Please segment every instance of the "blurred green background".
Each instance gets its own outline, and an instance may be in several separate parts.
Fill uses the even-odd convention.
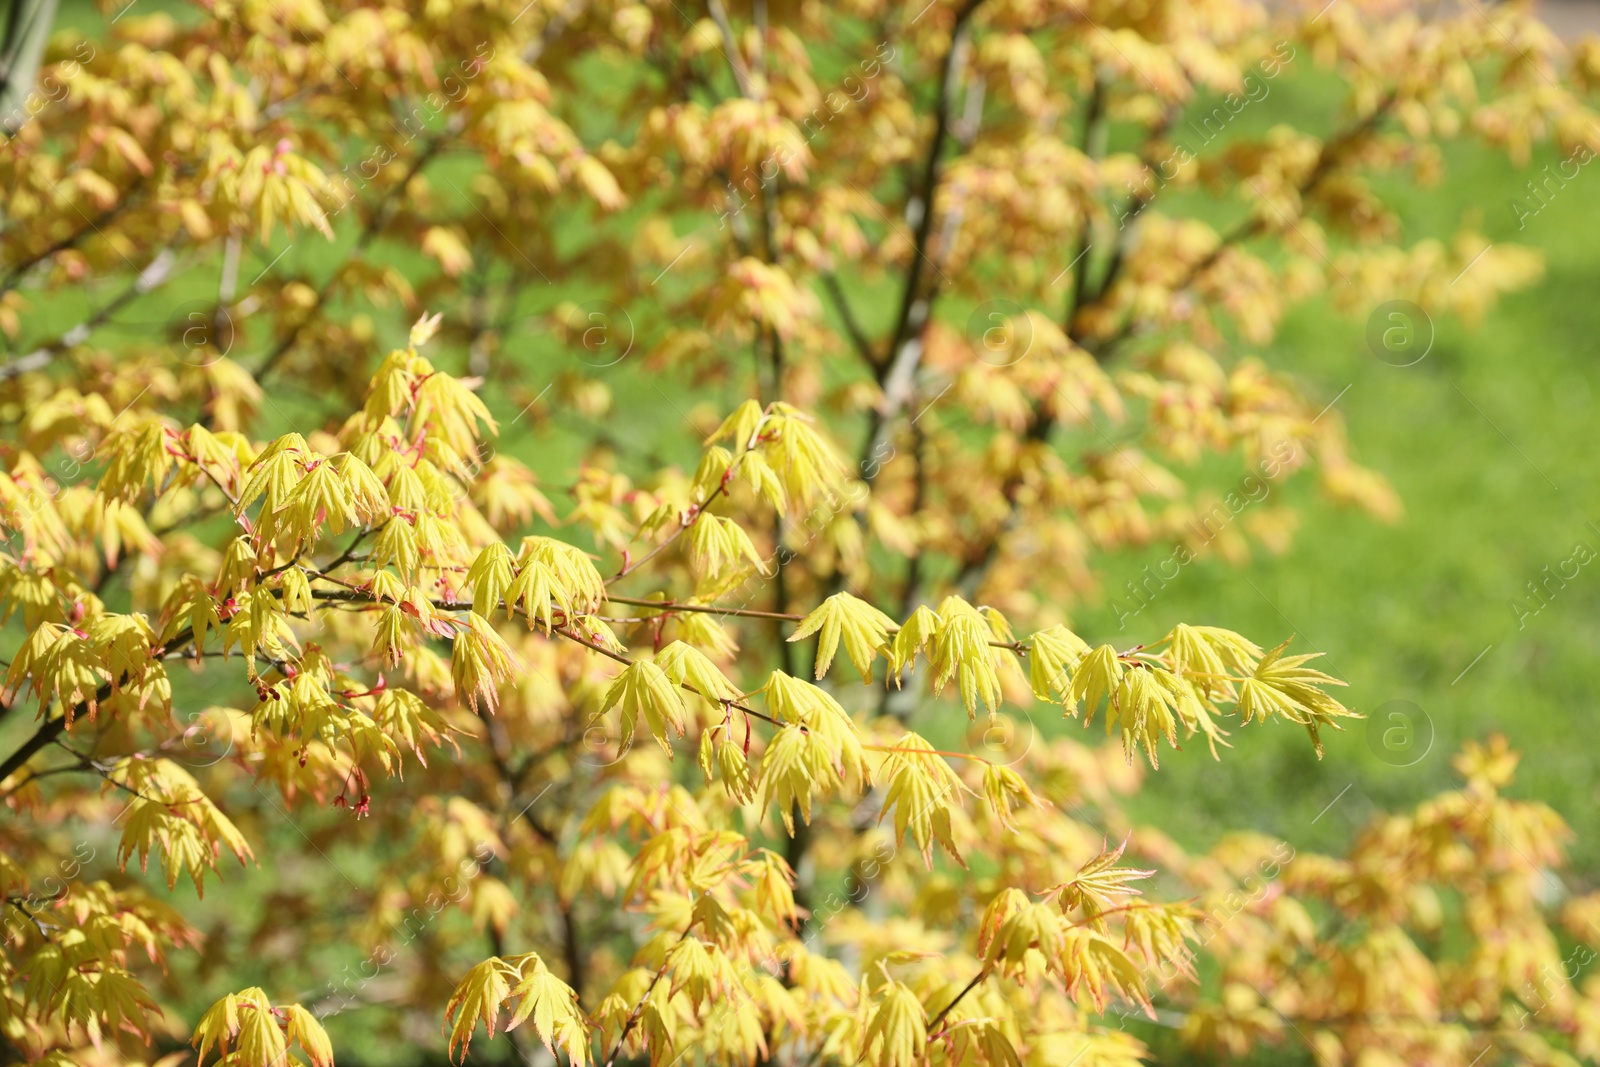
[[[1227,820],[1243,820],[1309,848],[1344,842],[1376,809],[1405,807],[1452,783],[1450,757],[1463,741],[1501,731],[1524,756],[1514,792],[1551,803],[1576,830],[1573,874],[1592,887],[1600,866],[1600,766],[1584,725],[1595,718],[1596,649],[1600,647],[1600,559],[1593,559],[1562,587],[1552,584],[1545,608],[1520,620],[1516,604],[1537,608],[1526,586],[1565,566],[1579,543],[1600,551],[1600,471],[1592,453],[1596,415],[1594,338],[1600,326],[1600,262],[1593,229],[1600,179],[1586,170],[1520,231],[1509,201],[1554,153],[1539,153],[1525,171],[1470,144],[1448,147],[1449,175],[1436,190],[1392,183],[1386,191],[1401,211],[1406,244],[1428,237],[1448,238],[1464,219],[1475,219],[1488,239],[1534,246],[1546,257],[1544,281],[1505,299],[1475,327],[1438,315],[1433,350],[1413,367],[1394,367],[1375,358],[1365,345],[1365,321],[1334,314],[1320,301],[1293,311],[1269,353],[1269,362],[1297,373],[1315,395],[1338,400],[1357,458],[1389,477],[1405,503],[1405,517],[1392,527],[1321,501],[1305,484],[1289,483],[1284,495],[1301,509],[1301,528],[1288,552],[1234,568],[1212,558],[1187,566],[1138,619],[1140,631],[1158,633],[1179,620],[1203,619],[1259,636],[1299,634],[1295,649],[1322,651],[1326,670],[1350,683],[1349,704],[1367,713],[1400,699],[1421,708],[1416,745],[1432,730],[1432,750],[1392,754],[1363,722],[1327,740],[1327,757],[1318,763],[1298,732],[1252,731],[1235,737],[1236,749],[1215,769],[1201,751],[1167,760],[1149,780],[1138,806],[1193,841]],[[1111,591],[1170,550],[1120,556],[1105,569]],[[1117,615],[1104,604],[1085,620],[1115,631]]]

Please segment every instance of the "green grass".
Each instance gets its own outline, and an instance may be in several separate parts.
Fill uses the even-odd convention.
[[[1159,633],[1178,620],[1211,622],[1262,635],[1298,633],[1297,649],[1323,651],[1326,669],[1349,682],[1349,703],[1365,712],[1404,699],[1422,708],[1435,733],[1431,750],[1412,767],[1390,767],[1369,744],[1364,722],[1327,739],[1327,757],[1318,763],[1296,730],[1253,730],[1239,734],[1218,770],[1199,747],[1165,761],[1138,801],[1138,810],[1194,845],[1214,838],[1220,827],[1248,824],[1308,847],[1336,847],[1377,809],[1409,806],[1453,782],[1449,758],[1463,741],[1501,731],[1524,756],[1514,793],[1551,803],[1575,829],[1574,874],[1591,886],[1600,872],[1600,778],[1585,725],[1596,713],[1594,653],[1600,642],[1600,559],[1592,560],[1520,629],[1513,600],[1529,603],[1524,585],[1569,558],[1578,542],[1600,552],[1600,476],[1592,457],[1596,407],[1593,339],[1600,328],[1600,262],[1591,237],[1596,174],[1586,169],[1519,233],[1508,200],[1530,175],[1479,148],[1463,144],[1449,151],[1450,175],[1441,189],[1393,188],[1408,241],[1449,234],[1464,216],[1477,215],[1488,238],[1535,246],[1547,259],[1545,280],[1504,300],[1476,329],[1436,315],[1437,341],[1417,365],[1400,369],[1379,361],[1366,349],[1363,320],[1336,315],[1317,302],[1291,314],[1269,355],[1272,362],[1301,376],[1315,396],[1338,400],[1357,459],[1389,476],[1403,498],[1407,515],[1393,527],[1332,506],[1296,483],[1285,494],[1301,506],[1301,528],[1290,551],[1233,568],[1211,559],[1189,565],[1138,618],[1139,633]],[[1122,556],[1103,569],[1111,591],[1169,549]],[[1117,617],[1108,602],[1086,613],[1086,630],[1113,633]],[[1556,157],[1536,157],[1532,170]]]

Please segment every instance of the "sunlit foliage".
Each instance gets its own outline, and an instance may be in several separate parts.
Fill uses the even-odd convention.
[[[472,0],[282,0],[119,12],[103,38],[57,34],[39,80],[65,89],[14,129],[0,156],[0,328],[13,350],[0,372],[0,614],[7,622],[0,821],[0,1037],[24,1060],[51,1063],[362,1063],[350,1017],[381,1012],[381,1033],[452,1057],[602,1064],[1132,1065],[1149,1054],[1129,1020],[1152,1019],[1207,1056],[1298,1044],[1326,1065],[1561,1063],[1600,1056],[1600,987],[1576,981],[1600,942],[1600,901],[1563,896],[1563,822],[1546,806],[1505,796],[1517,759],[1496,739],[1461,752],[1462,789],[1376,822],[1343,858],[1240,832],[1199,856],[1124,815],[1119,801],[1162,759],[1249,761],[1250,728],[1302,727],[1319,756],[1356,713],[1288,633],[1243,635],[1205,623],[1095,635],[1073,625],[1102,550],[1166,539],[1192,557],[1282,548],[1295,518],[1265,487],[1310,473],[1332,498],[1392,519],[1401,505],[1381,476],[1355,463],[1329,398],[1307,395],[1263,355],[1292,304],[1320,298],[1357,313],[1396,298],[1471,317],[1539,273],[1533,253],[1474,235],[1408,244],[1379,192],[1384,178],[1441,179],[1443,141],[1471,135],[1524,160],[1533,142],[1600,151],[1585,93],[1600,69],[1592,48],[1570,54],[1515,4],[1424,18],[1357,0],[1302,11],[1237,2],[992,0],[751,5]],[[1343,86],[1339,112],[1284,126],[1255,121],[1277,86],[1313,77]],[[611,425],[663,406],[678,464],[619,440]],[[363,954],[353,978],[321,967],[328,945]],[[556,429],[586,446],[574,463],[554,458]],[[1073,722],[1113,738],[1100,747],[1064,736]]]

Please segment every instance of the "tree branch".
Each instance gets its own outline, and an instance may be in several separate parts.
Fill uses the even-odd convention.
[[[5,381],[25,373],[42,369],[47,366],[59,355],[87,341],[94,331],[130,302],[160,286],[170,277],[175,258],[170,245],[163,248],[139,274],[133,283],[99,310],[58,337],[33,351],[0,367],[0,381]]]
[[[1297,187],[1297,194],[1303,197],[1313,192],[1328,176],[1353,143],[1372,131],[1395,104],[1398,92],[1391,89],[1370,114],[1325,142],[1315,165]],[[955,585],[970,597],[997,556],[1001,539],[1015,527],[1020,518],[1016,495],[1021,486],[1021,478],[1012,475],[1004,482],[1002,491],[1008,505],[1006,516],[978,552],[963,562],[955,579]],[[1223,237],[1216,248],[1190,268],[1173,288],[1175,292],[1187,287],[1220,259],[1227,249],[1257,235],[1265,226],[1260,215],[1253,215],[1238,224]],[[1118,352],[1120,345],[1132,336],[1135,322],[1129,318],[1113,337],[1089,349],[1098,361],[1105,364]],[[1027,430],[1027,441],[1046,442],[1055,425],[1053,417],[1036,407]],[[1115,278],[1108,272],[1096,296],[1096,303],[1104,302]],[[1074,333],[1073,340],[1081,339]]]
[[[25,765],[31,757],[55,740],[66,728],[66,715],[45,719],[32,736],[0,764],[0,781],[4,780]],[[108,699],[111,687],[107,684],[100,687],[96,695],[96,701]],[[78,705],[77,713],[87,713],[87,703]]]
[[[142,188],[146,179],[142,176],[133,181],[123,192],[123,197],[92,220],[85,219],[85,225],[37,253],[22,260],[11,269],[0,282],[0,297],[12,290],[30,269],[47,258],[74,247],[92,233],[99,233],[101,226],[111,221],[132,205],[134,193]]]
[[[625,1041],[637,1023],[650,996],[655,988],[666,974],[670,960],[670,954],[663,961],[652,980],[627,1018],[614,1046],[606,1059],[604,1067],[614,1067],[618,1056]],[[679,943],[688,937],[694,926],[693,920],[678,939]]]
[[[1312,169],[1296,188],[1297,195],[1302,198],[1314,192],[1328,176],[1353,143],[1372,131],[1397,102],[1398,91],[1391,89],[1369,115],[1334,136],[1324,144]],[[1253,213],[1225,234],[1214,249],[1188,269],[1180,281],[1171,288],[1175,293],[1187,288],[1219,261],[1229,249],[1260,234],[1266,225],[1262,215]],[[1091,348],[1100,363],[1108,362],[1120,344],[1132,336],[1136,322],[1130,317],[1111,338]],[[1098,291],[1096,302],[1101,302],[1109,292],[1114,280],[1109,274]]]
[[[883,368],[873,349],[872,343],[861,326],[835,273],[827,270],[820,275],[824,289],[838,312],[847,334],[858,354],[873,372],[875,377],[883,374]]]
[[[914,232],[913,247],[895,325],[886,352],[888,361],[878,367],[876,379],[884,394],[881,406],[872,412],[863,450],[862,475],[869,485],[877,473],[868,476],[864,467],[887,434],[889,425],[912,394],[912,384],[923,349],[917,337],[928,320],[932,301],[921,296],[922,277],[934,224],[934,204],[941,175],[942,158],[950,127],[954,84],[964,51],[965,30],[982,0],[966,0],[957,11],[949,49],[944,57],[935,111],[935,127],[924,162],[921,177],[909,203],[921,205]]]
[[[34,754],[57,739],[66,729],[67,719],[65,715],[52,719],[46,718],[34,733],[15,751],[0,764],[0,781],[4,780],[23,766]],[[193,639],[193,628],[186,628],[160,647],[159,651],[164,655],[174,647],[186,644]],[[95,695],[95,704],[109,699],[112,692],[112,684],[108,681],[98,688]],[[84,701],[75,706],[74,717],[88,713],[88,702]],[[159,650],[151,648],[152,656]]]
[[[1070,335],[1072,322],[1078,310],[1082,308],[1087,291],[1088,269],[1087,254],[1090,247],[1091,215],[1086,211],[1080,225],[1073,261],[1079,263],[1074,279],[1068,305],[1063,316],[1063,325]],[[1096,75],[1086,107],[1084,127],[1080,138],[1080,149],[1088,157],[1095,158],[1104,151],[1105,136],[1103,119],[1105,83]]]
[[[930,1034],[935,1032],[940,1024],[948,1015],[971,991],[977,987],[990,972],[989,967],[985,967],[977,973],[946,1007],[939,1012],[928,1022],[927,1030]]]

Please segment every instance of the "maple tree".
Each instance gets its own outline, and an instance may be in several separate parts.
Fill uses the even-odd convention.
[[[1323,1064],[1567,1062],[1600,1058],[1600,986],[1578,982],[1600,939],[1600,898],[1552,894],[1567,831],[1550,808],[1504,795],[1517,761],[1497,738],[1462,750],[1463,787],[1373,825],[1344,858],[1241,832],[1194,856],[1120,805],[1160,758],[1250,760],[1244,726],[1278,720],[1304,728],[1318,753],[1354,711],[1286,634],[1243,635],[1205,624],[1096,636],[1071,627],[1105,550],[1175,538],[1174,562],[1286,542],[1292,511],[1236,504],[1269,481],[1312,475],[1331,498],[1392,517],[1399,500],[1350,455],[1339,414],[1259,356],[1292,303],[1323,298],[1355,313],[1396,298],[1469,317],[1539,274],[1533,252],[1477,236],[1403,244],[1380,178],[1440,179],[1443,141],[1469,135],[1524,161],[1535,142],[1600,152],[1588,91],[1600,76],[1600,48],[1565,49],[1517,4],[1427,18],[1356,0],[1300,11],[1229,1],[936,0],[927,6],[462,0],[217,0],[155,13],[119,9],[103,38],[56,33],[1,154],[0,325],[11,350],[0,372],[0,614],[9,621],[0,756],[1,1032],[8,1057],[50,1064],[364,1062],[378,1033],[390,1055],[585,1063],[1134,1064],[1150,1053],[1133,1020],[1164,1022],[1197,1054],[1239,1058],[1264,1045],[1306,1050]],[[1338,111],[1297,127],[1235,120],[1313,68],[1340,86]],[[665,403],[662,436],[695,449],[688,464],[628,448],[608,424]],[[1103,747],[1011,726],[1048,708],[1121,738]],[[234,861],[270,876],[259,900],[230,895]],[[226,924],[202,930],[188,893],[225,901]],[[1248,471],[1239,490],[1213,486],[1205,459]],[[362,955],[330,976],[325,946]],[[561,425],[580,453],[544,447]]]

